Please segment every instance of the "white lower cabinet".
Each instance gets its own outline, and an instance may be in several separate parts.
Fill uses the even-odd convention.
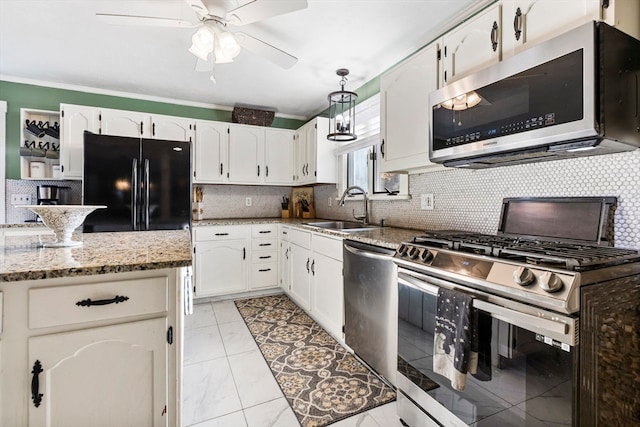
[[[289,293],[291,280],[291,267],[289,259],[290,259],[290,246],[289,235],[291,231],[291,227],[281,226],[280,229],[279,263],[279,281],[281,289],[287,293]]]
[[[249,227],[241,225],[227,226],[195,227],[194,232],[194,263],[195,297],[212,296],[247,291],[249,256]]]
[[[343,316],[343,284],[342,239],[313,234],[312,239],[312,256],[311,269],[312,279],[311,283],[312,297],[312,306],[311,311],[318,322],[334,337],[342,338]]]
[[[29,407],[29,426],[102,426],[107,419],[110,426],[169,426],[169,419],[166,415],[168,398],[167,393],[168,382],[167,375],[168,362],[166,349],[167,317],[119,325],[34,337],[28,340],[29,364],[31,368],[31,396]]]
[[[274,288],[278,286],[278,224],[265,224],[263,225],[251,225],[251,267],[249,285],[249,289],[255,289]]]
[[[311,306],[311,277],[310,273],[311,269],[311,254],[310,247],[311,233],[298,230],[292,229],[290,235],[290,250],[289,259],[291,271],[291,280],[289,294],[303,309],[310,312]]]

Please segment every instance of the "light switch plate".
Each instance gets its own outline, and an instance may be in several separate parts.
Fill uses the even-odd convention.
[[[434,208],[434,195],[432,194],[421,194],[421,209],[424,210],[433,210]]]

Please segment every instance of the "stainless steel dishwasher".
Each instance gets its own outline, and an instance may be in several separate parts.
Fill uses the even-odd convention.
[[[397,358],[397,268],[392,259],[394,250],[348,240],[343,243],[345,323],[344,331],[346,343],[358,357],[391,383],[395,385]]]

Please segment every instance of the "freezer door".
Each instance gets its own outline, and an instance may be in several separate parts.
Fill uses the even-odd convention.
[[[191,207],[191,142],[143,139],[142,144],[141,169],[141,219],[140,230],[188,229],[190,225]]]
[[[134,215],[137,213],[135,207],[138,203],[136,190],[139,186],[136,179],[139,167],[137,163],[140,156],[140,139],[136,138],[94,134],[89,132],[85,132],[84,140],[83,187],[83,204],[90,205],[106,205],[107,209],[99,209],[88,215],[83,226],[83,232],[124,231],[134,231]]]

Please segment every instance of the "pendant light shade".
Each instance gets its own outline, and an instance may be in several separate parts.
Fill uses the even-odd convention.
[[[338,141],[352,141],[357,139],[355,132],[355,106],[358,95],[355,92],[345,91],[346,77],[349,73],[348,69],[341,68],[336,71],[336,74],[341,77],[340,84],[342,90],[333,92],[328,95],[329,107],[329,132],[327,136],[327,140]]]

